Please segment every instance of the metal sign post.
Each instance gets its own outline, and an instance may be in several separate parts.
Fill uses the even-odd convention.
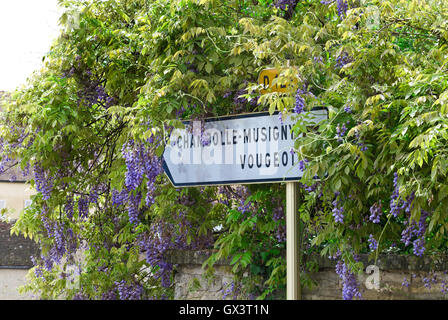
[[[298,185],[296,182],[286,182],[286,246],[287,274],[286,294],[287,300],[297,300],[301,299],[300,271],[299,252],[299,223],[297,197]],[[278,77],[279,73],[276,68],[262,70],[259,76],[258,82],[263,85],[263,89],[259,91],[262,94],[267,93],[269,89],[276,92],[285,92],[287,89],[287,85],[273,85],[274,79]]]
[[[287,182],[286,185],[286,250],[287,272],[286,296],[288,300],[297,300],[301,299],[300,277],[299,248],[299,237],[298,233],[299,229],[298,204],[297,202],[298,182]]]

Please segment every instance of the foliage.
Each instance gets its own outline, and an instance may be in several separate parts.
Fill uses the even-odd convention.
[[[34,173],[30,183],[37,191],[31,206],[24,211],[12,230],[36,240],[42,247],[42,256],[36,258],[27,288],[45,298],[132,299],[172,297],[172,266],[165,260],[168,249],[195,249],[215,247],[216,251],[205,264],[211,268],[218,259],[230,257],[236,283],[255,284],[240,291],[235,297],[282,298],[285,283],[283,185],[257,185],[175,189],[162,173],[159,160],[170,129],[181,126],[181,120],[264,110],[303,113],[317,106],[326,106],[330,117],[312,129],[297,121],[295,132],[307,134],[296,141],[294,149],[306,170],[301,182],[302,257],[314,252],[339,257],[338,272],[347,282],[344,297],[358,296],[352,275],[362,269],[354,255],[394,250],[421,255],[443,250],[446,245],[447,165],[445,151],[447,136],[447,7],[445,1],[427,0],[304,1],[144,0],[60,0],[66,9],[60,20],[65,28],[44,59],[45,65],[14,98],[4,111],[1,130],[2,164],[15,164]],[[259,94],[258,73],[269,66],[280,70],[276,84],[289,84],[286,92]],[[309,260],[302,272],[307,274],[314,264]],[[68,286],[74,273],[77,285]]]

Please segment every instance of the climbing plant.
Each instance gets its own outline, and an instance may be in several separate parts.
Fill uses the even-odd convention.
[[[287,113],[306,115],[313,107],[327,107],[329,117],[311,129],[298,119],[294,129],[298,138],[291,152],[297,153],[304,176],[300,182],[301,255],[306,258],[313,252],[338,259],[336,271],[342,279],[344,300],[361,296],[354,276],[364,268],[357,260],[357,254],[370,252],[373,263],[379,253],[393,251],[420,256],[444,252],[446,245],[446,206],[448,190],[446,153],[447,125],[447,5],[444,1],[426,0],[304,1],[146,0],[60,0],[65,10],[60,20],[63,30],[44,59],[44,65],[4,108],[1,124],[2,169],[16,166],[32,176],[29,182],[36,191],[32,205],[24,210],[11,231],[34,239],[41,247],[24,290],[31,290],[45,299],[154,299],[172,298],[173,267],[166,258],[170,249],[217,249],[204,266],[211,272],[217,259],[230,258],[236,281],[228,288],[236,298],[284,299],[285,259],[284,185],[279,184],[175,189],[163,173],[160,158],[171,129],[183,126],[182,120],[200,120],[207,117],[259,111],[279,112],[279,121]],[[275,83],[289,85],[284,93],[269,91],[261,95],[257,77],[264,68],[277,68],[279,75]],[[303,265],[303,277],[316,267],[309,261]],[[305,284],[313,282],[305,276]]]

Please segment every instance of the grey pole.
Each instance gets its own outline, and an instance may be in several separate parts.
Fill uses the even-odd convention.
[[[301,299],[300,284],[299,259],[299,239],[298,235],[299,227],[297,196],[298,188],[298,182],[287,182],[286,185],[286,249],[287,271],[287,282],[286,286],[287,296],[286,294],[287,300],[297,300]]]

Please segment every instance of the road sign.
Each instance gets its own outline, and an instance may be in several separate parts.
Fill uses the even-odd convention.
[[[279,73],[277,69],[273,68],[269,69],[266,69],[261,71],[258,78],[258,83],[262,85],[263,85],[263,89],[260,90],[260,93],[263,94],[267,93],[269,88],[274,92],[286,92],[287,88],[287,84],[280,84],[282,85],[277,84],[273,84],[274,79],[278,77]]]
[[[174,186],[179,187],[206,185],[217,185],[259,183],[268,183],[299,180],[303,173],[298,167],[298,162],[297,154],[290,152],[296,138],[292,129],[299,116],[309,125],[313,125],[328,117],[327,108],[317,108],[306,114],[290,114],[281,121],[277,113],[272,115],[268,113],[256,113],[205,119],[203,123],[199,121],[185,122],[185,129],[175,129],[170,136],[170,140],[165,149],[162,160],[165,172]]]

